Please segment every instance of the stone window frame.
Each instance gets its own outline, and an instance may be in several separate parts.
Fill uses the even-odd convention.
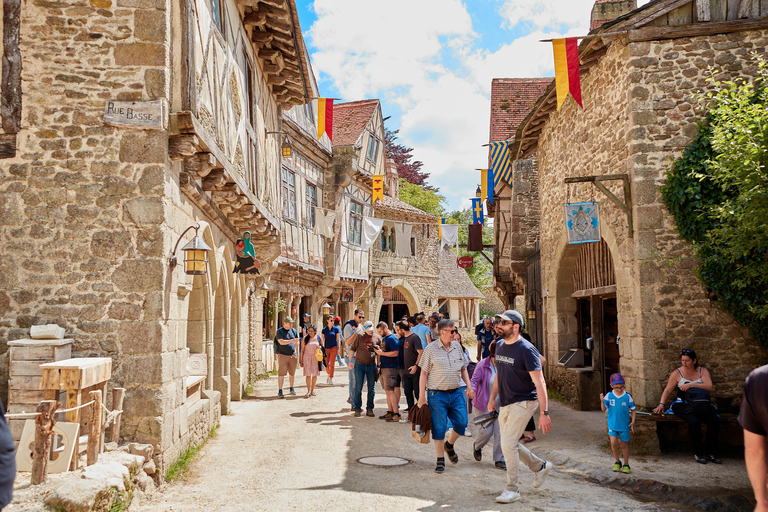
[[[297,218],[296,197],[296,173],[284,167],[282,169],[282,187],[281,185],[283,196],[283,217],[287,220],[295,223]]]
[[[16,157],[16,137],[20,130],[22,109],[21,69],[22,64],[19,46],[20,28],[21,0],[3,0],[2,23],[2,77],[0,85],[0,115],[2,119],[2,130],[0,130],[0,159]]]
[[[362,242],[362,225],[364,209],[363,208],[363,204],[357,201],[350,200],[350,208],[349,227],[348,242],[354,245],[360,246]]]

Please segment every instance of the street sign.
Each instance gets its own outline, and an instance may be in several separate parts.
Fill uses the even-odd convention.
[[[458,258],[457,262],[459,267],[465,269],[467,269],[473,267],[474,263],[474,258],[471,256],[466,256]]]
[[[387,302],[392,300],[393,288],[392,286],[383,286],[382,289],[382,295],[383,301]]]

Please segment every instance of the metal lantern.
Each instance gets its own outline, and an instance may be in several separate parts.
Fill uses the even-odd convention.
[[[287,134],[286,134],[284,138],[281,146],[282,156],[284,158],[291,158],[292,154],[292,145],[289,138]]]
[[[326,301],[321,307],[323,315],[325,316],[329,315],[331,310],[331,307]]]
[[[482,186],[478,185],[476,191],[476,197],[479,198],[481,197],[482,191],[481,187]]]
[[[184,253],[185,273],[189,275],[205,275],[207,267],[207,251],[212,249],[196,234],[192,240],[181,249]]]
[[[265,299],[268,297],[269,288],[267,286],[266,281],[265,279],[260,289],[262,298]]]

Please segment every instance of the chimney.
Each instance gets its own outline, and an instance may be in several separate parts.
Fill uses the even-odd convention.
[[[386,169],[386,176],[385,178],[387,187],[385,194],[395,199],[399,199],[399,176],[396,163],[393,158],[387,158],[385,167]]]
[[[637,0],[597,0],[592,9],[591,15],[590,30],[593,30],[608,22],[612,21],[621,16],[629,13],[637,8]]]

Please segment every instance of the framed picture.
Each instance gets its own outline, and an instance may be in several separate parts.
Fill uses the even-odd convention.
[[[354,302],[354,288],[352,287],[342,287],[341,296],[340,301],[343,302],[350,303]]]

